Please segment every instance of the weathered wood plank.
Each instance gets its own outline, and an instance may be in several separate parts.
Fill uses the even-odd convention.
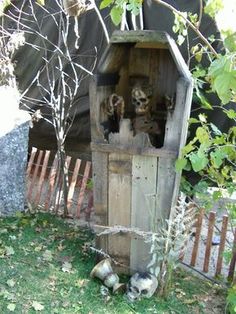
[[[108,226],[108,154],[103,153],[99,152],[92,152],[92,170],[93,184],[94,188],[93,191],[94,207],[97,219],[97,223],[103,225]],[[103,251],[107,253],[108,247],[107,240],[107,236],[96,237],[96,243],[97,247],[102,249]]]
[[[209,269],[209,265],[211,253],[212,239],[213,238],[214,226],[216,213],[214,212],[210,212],[209,215],[208,229],[207,236],[205,251],[204,262],[203,267],[203,271],[207,273]]]
[[[144,157],[135,155],[133,158],[132,169],[132,195],[131,218],[131,227],[136,227],[144,231],[149,231],[153,230],[152,224],[155,223],[156,209],[155,203],[156,191],[157,169],[157,158],[153,157]],[[141,271],[143,272],[147,270],[147,266],[150,261],[150,244],[144,243],[144,240],[134,236],[131,239],[130,266],[132,271]]]
[[[42,191],[44,181],[47,169],[47,167],[50,155],[50,151],[47,150],[45,153],[43,163],[41,172],[38,185],[36,194],[34,202],[35,205],[37,205],[39,204]]]
[[[93,141],[107,142],[104,138],[104,129],[101,123],[107,120],[107,116],[101,109],[101,105],[105,99],[115,92],[115,87],[113,86],[105,86],[97,87],[96,83],[94,79],[90,82],[89,92],[90,104],[90,113],[91,133],[91,137]]]
[[[167,33],[159,31],[149,30],[143,30],[131,31],[133,30],[127,31],[119,31],[117,30],[113,32],[113,33],[110,40],[110,43],[126,43],[147,42],[157,42],[165,44],[168,44]]]
[[[216,270],[215,275],[217,276],[221,274],[223,260],[223,256],[226,240],[227,235],[228,219],[229,217],[226,215],[223,216],[221,231],[220,242],[220,246],[219,246],[217,262],[216,266]]]
[[[187,134],[187,123],[190,113],[190,105],[192,94],[192,87],[186,79],[180,78],[177,83],[177,89],[176,102],[174,110],[169,112],[168,113],[165,131],[164,146],[165,149],[171,149],[176,151],[180,155],[182,147],[185,145]],[[179,188],[181,176],[181,173],[175,171],[175,162],[168,158],[159,158],[158,169],[157,203],[159,213],[161,218],[168,218],[171,210],[175,205],[177,201],[179,193]]]
[[[109,165],[112,161],[113,166],[111,169],[109,166],[109,180],[108,203],[109,212],[108,219],[108,225],[111,226],[119,225],[126,226],[130,226],[131,198],[131,183],[132,159],[130,156],[126,155],[111,153],[109,156]],[[112,235],[108,237],[108,250],[110,255],[121,264],[126,264],[128,267],[130,252],[130,240],[127,234],[117,235]],[[119,170],[121,163],[126,164],[124,168],[127,169],[126,172],[119,173]],[[115,171],[115,164],[117,161],[117,166]],[[118,270],[118,266],[116,269]]]
[[[177,152],[173,150],[163,148],[157,149],[149,147],[145,147],[139,146],[141,147],[120,144],[116,144],[116,145],[111,143],[107,144],[92,142],[91,145],[91,150],[93,151],[97,151],[107,153],[112,153],[110,152],[119,153],[124,153],[130,155],[137,155],[153,157],[173,158],[173,159],[177,157]]]

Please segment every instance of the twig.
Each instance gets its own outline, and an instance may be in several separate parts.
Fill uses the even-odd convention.
[[[209,49],[216,58],[218,58],[218,54],[215,49],[214,49],[210,43],[206,38],[199,30],[197,27],[195,27],[193,23],[187,18],[182,14],[182,12],[176,9],[171,5],[161,0],[153,0],[157,3],[167,8],[173,12],[177,14],[185,20],[185,21],[189,26],[198,36],[208,47]]]

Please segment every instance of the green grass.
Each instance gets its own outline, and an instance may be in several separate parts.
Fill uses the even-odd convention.
[[[35,214],[20,214],[14,217],[0,219],[0,313],[50,313],[68,314],[72,313],[91,314],[111,314],[120,313],[124,314],[139,313],[156,313],[160,314],[175,313],[187,314],[196,313],[207,313],[207,306],[206,295],[212,299],[217,298],[217,292],[215,287],[192,276],[178,272],[175,278],[173,288],[167,300],[162,300],[155,297],[137,302],[132,304],[126,301],[123,295],[111,295],[107,297],[103,297],[100,292],[101,283],[89,277],[90,272],[95,264],[95,257],[86,250],[86,244],[93,240],[92,234],[87,230],[72,226],[66,223],[61,219],[49,214],[39,213]]]

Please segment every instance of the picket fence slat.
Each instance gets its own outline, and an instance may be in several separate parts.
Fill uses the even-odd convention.
[[[211,252],[212,242],[214,229],[215,219],[216,213],[214,212],[210,212],[209,215],[209,219],[208,228],[206,244],[205,253],[203,268],[203,271],[207,273],[209,269],[209,265]]]
[[[31,171],[35,157],[37,150],[35,147],[33,147],[31,152],[29,162],[28,160],[27,170],[27,174],[26,172],[27,178],[28,178],[31,172]]]
[[[41,151],[34,147],[33,146],[27,166],[27,177],[29,181],[26,194],[29,202],[36,206],[42,205],[42,207],[45,211],[52,210],[57,213],[62,202],[61,201],[63,196],[62,185],[62,177],[57,177],[59,169],[59,161],[57,155],[54,157],[51,168],[49,166],[49,160],[52,153],[49,151]],[[76,159],[74,167],[70,173],[72,173],[72,177],[69,176],[68,189],[68,195],[67,206],[68,210],[74,211],[71,216],[77,215],[77,218],[79,218],[81,208],[85,198],[85,194],[87,186],[87,182],[89,178],[91,170],[91,161],[86,161],[82,179],[81,186],[76,185],[80,175],[79,173],[82,163],[82,159]],[[66,156],[66,160],[67,168],[69,169],[72,158],[71,156]],[[76,189],[79,189],[77,201],[73,199]],[[92,199],[90,194],[88,199],[90,203]],[[87,205],[92,208],[92,204]],[[47,171],[50,174],[47,176]],[[73,206],[75,206],[74,210],[73,210]]]
[[[234,277],[235,268],[236,258],[236,229],[235,227],[234,233],[234,237],[232,251],[232,256],[231,261],[229,267],[228,277],[228,281],[232,281]]]
[[[68,211],[71,207],[73,202],[73,197],[75,188],[77,181],[79,171],[81,164],[81,160],[79,159],[77,159],[76,162],[72,177],[69,189],[68,196],[68,201],[67,205]]]
[[[200,238],[201,234],[203,220],[204,214],[204,210],[205,209],[201,208],[198,214],[197,223],[196,221],[196,226],[195,239],[191,256],[191,260],[190,264],[193,268],[195,266],[198,253],[199,246],[200,242]]]
[[[51,202],[51,199],[54,188],[56,177],[58,165],[58,159],[56,155],[55,157],[52,166],[49,176],[49,184],[48,188],[47,195],[45,202],[45,207],[44,205],[45,210],[49,210]]]
[[[48,163],[50,155],[50,151],[46,151],[45,154],[42,167],[40,176],[39,181],[38,187],[35,198],[34,203],[37,206],[39,203],[42,191],[44,181],[46,173]]]
[[[43,152],[44,151],[40,150],[38,156],[36,163],[36,164],[33,174],[30,185],[28,191],[28,200],[33,200],[33,190],[35,183],[36,185],[36,180],[39,170],[41,163],[41,161],[43,156]]]
[[[226,215],[223,216],[221,231],[220,243],[218,252],[218,256],[217,260],[215,276],[217,276],[221,274],[223,261],[223,254],[225,247],[226,240],[227,234],[228,220],[228,216]]]
[[[80,191],[78,200],[77,211],[77,217],[81,216],[80,215],[80,212],[83,201],[85,191],[86,187],[90,172],[91,166],[91,162],[87,161],[86,164],[83,177]]]

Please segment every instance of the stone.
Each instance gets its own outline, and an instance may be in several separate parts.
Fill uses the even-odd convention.
[[[25,207],[26,171],[28,151],[28,144],[29,124],[30,116],[25,112],[19,110],[19,95],[16,90],[8,86],[0,86],[0,97],[1,101],[0,114],[0,215],[2,216],[14,214],[18,211],[23,211]]]

